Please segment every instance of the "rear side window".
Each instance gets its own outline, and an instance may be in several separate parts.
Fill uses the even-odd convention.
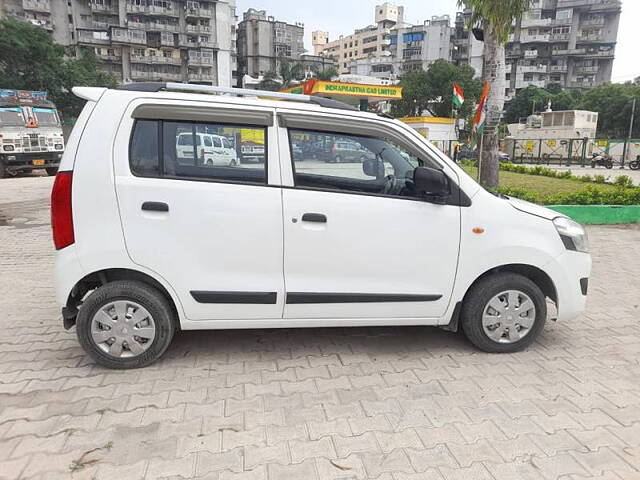
[[[139,176],[158,176],[160,171],[160,164],[158,142],[158,132],[159,126],[157,121],[153,120],[136,120],[130,147],[130,166],[133,173]]]
[[[133,131],[130,146],[130,165],[132,173],[138,176],[170,178],[188,180],[203,180],[263,184],[267,183],[266,152],[259,157],[243,155],[243,146],[255,143],[265,146],[266,142],[266,127],[258,126],[238,126],[223,124],[177,121],[149,120],[136,120]],[[225,150],[205,147],[222,147],[224,142]]]

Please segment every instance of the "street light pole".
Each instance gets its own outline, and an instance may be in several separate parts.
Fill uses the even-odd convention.
[[[628,134],[626,150],[625,154],[626,153],[630,151],[630,145],[632,137],[632,133],[634,122],[636,106],[636,98],[634,95],[632,106],[632,110],[631,114],[629,130]],[[622,159],[621,166],[621,168],[624,168],[625,159],[626,155],[624,155]]]

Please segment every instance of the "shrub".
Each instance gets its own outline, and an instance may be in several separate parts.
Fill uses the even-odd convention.
[[[631,178],[627,175],[621,175],[617,177],[613,183],[616,185],[623,187],[633,187],[633,182]]]
[[[601,175],[595,175],[593,179],[594,179],[594,182],[598,184],[602,184],[606,183],[606,178],[605,176],[600,174]]]

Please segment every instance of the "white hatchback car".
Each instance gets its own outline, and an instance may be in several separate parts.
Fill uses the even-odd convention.
[[[163,354],[177,329],[410,325],[439,326],[453,331],[460,327],[473,344],[489,352],[512,352],[530,345],[543,328],[547,317],[547,298],[554,302],[558,320],[569,320],[584,311],[591,263],[584,229],[573,221],[546,208],[487,192],[448,158],[407,125],[322,98],[182,84],[143,83],[112,90],[101,88],[75,88],[74,93],[87,101],[71,135],[52,191],[52,228],[57,254],[55,272],[57,295],[67,329],[75,324],[80,343],[99,364],[115,368],[147,366]],[[180,161],[179,138],[184,133],[206,132],[230,138],[250,136],[265,146],[265,163],[222,166]],[[349,140],[362,146],[368,157],[363,163],[328,164],[322,160],[333,142]]]

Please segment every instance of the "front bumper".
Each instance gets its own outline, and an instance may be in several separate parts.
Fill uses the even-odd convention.
[[[55,168],[59,167],[63,151],[59,151],[55,152],[27,153],[8,152],[0,154],[0,159],[4,162],[6,170],[10,172],[18,172],[26,170],[49,168]],[[44,162],[40,165],[33,163],[42,163],[38,160],[44,160]]]
[[[557,318],[559,321],[570,320],[578,316],[584,312],[586,306],[588,279],[590,275],[592,262],[589,254],[571,251],[566,251],[547,265],[545,269],[550,276],[554,284],[557,295]]]

